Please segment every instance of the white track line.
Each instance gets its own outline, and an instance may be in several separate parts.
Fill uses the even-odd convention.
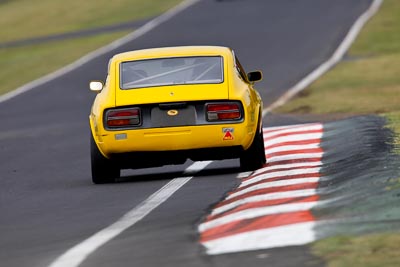
[[[124,37],[113,42],[86,55],[74,62],[58,70],[26,84],[4,95],[0,96],[0,103],[4,102],[17,96],[21,94],[31,90],[57,78],[62,76],[78,68],[90,61],[119,47],[145,34],[161,24],[165,22],[192,5],[200,0],[186,0],[159,16]]]
[[[384,0],[374,0],[368,10],[361,15],[353,25],[342,42],[330,58],[310,73],[304,78],[296,84],[291,88],[277,100],[272,104],[263,110],[263,116],[267,113],[285,104],[286,103],[297,94],[306,88],[330,69],[335,65],[342,59],[346,52],[350,47],[368,20],[373,17],[380,7]]]
[[[207,254],[212,255],[227,253],[239,252],[252,250],[299,245],[303,245],[316,240],[315,231],[313,230],[316,224],[315,222],[307,222],[305,223],[301,223],[265,229],[252,231],[204,242],[202,243],[207,249]]]
[[[304,211],[309,210],[317,206],[318,202],[315,201],[313,202],[292,203],[256,208],[248,209],[237,212],[203,223],[199,227],[199,232],[203,232],[222,225],[230,223],[236,221],[250,219],[265,216],[276,214],[288,213],[293,212]]]
[[[172,180],[122,217],[114,223],[98,232],[75,246],[71,248],[54,261],[49,267],[77,267],[92,253],[100,247],[126,230],[141,220],[156,208],[164,202],[185,184],[190,181],[193,177],[184,177],[180,178],[176,178]],[[211,161],[206,161],[202,162],[196,162],[187,168],[185,172],[192,174],[201,170],[211,163]]]

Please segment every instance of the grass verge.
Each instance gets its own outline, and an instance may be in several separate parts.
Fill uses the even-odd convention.
[[[395,142],[398,148],[399,146],[400,148],[400,111],[395,111],[393,112],[392,112],[384,114],[384,115],[387,119],[389,123],[389,127],[392,128],[397,135],[395,137]]]
[[[276,110],[277,113],[314,114],[326,114],[330,113],[341,114],[378,114],[387,118],[388,124],[396,133],[396,143],[400,146],[400,26],[400,0],[385,0],[380,11],[366,26],[344,60],[329,72],[294,99],[282,107]],[[325,259],[329,267],[347,267],[398,266],[400,261],[400,233],[394,232],[355,236],[336,236],[321,240],[312,245],[312,250],[314,254]]]
[[[393,234],[387,233],[385,234],[375,234],[356,237],[340,236],[334,237],[316,242],[313,247],[313,250],[315,254],[324,258],[328,263],[329,267],[380,267],[389,267],[398,266],[400,257],[400,252],[399,248],[400,240],[400,234]]]
[[[44,0],[33,3],[29,0],[0,1],[0,41],[4,42],[81,30],[154,17],[171,8],[183,0],[155,0],[151,1],[135,0],[117,0],[113,1],[99,0],[89,0],[85,1],[75,0],[63,1]],[[53,41],[43,44],[29,45],[12,48],[0,48],[0,81],[0,95],[9,92],[26,83],[60,68],[78,59],[86,54],[115,40],[129,33],[128,30],[61,41]]]
[[[3,94],[46,74],[56,70],[65,65],[96,49],[109,43],[129,33],[125,31],[109,34],[105,34],[71,40],[54,42],[26,47],[21,47],[4,49],[0,49],[0,78],[1,82],[0,87],[0,94]]]
[[[153,0],[149,1],[137,0],[84,0],[86,1],[76,0],[61,1],[47,0],[36,1],[28,0],[0,1],[0,38],[1,42],[15,41],[16,40],[62,33],[110,25],[130,21],[143,19],[155,16],[172,7],[183,0]]]

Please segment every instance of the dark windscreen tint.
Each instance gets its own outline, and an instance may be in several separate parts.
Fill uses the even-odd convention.
[[[187,57],[167,58],[135,61],[125,62],[121,63],[121,83],[120,85],[121,89],[130,89],[146,87],[171,85],[194,84],[215,84],[223,82],[223,64],[222,57],[218,56],[207,57]]]

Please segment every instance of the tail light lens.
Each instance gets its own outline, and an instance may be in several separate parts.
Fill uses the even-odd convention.
[[[126,108],[128,109],[108,110],[106,113],[106,126],[109,128],[124,128],[134,126],[139,126],[141,123],[141,118],[140,109],[138,108]]]
[[[240,120],[242,117],[241,107],[239,103],[225,102],[223,103],[214,103],[206,104],[206,116],[208,121],[231,121]]]

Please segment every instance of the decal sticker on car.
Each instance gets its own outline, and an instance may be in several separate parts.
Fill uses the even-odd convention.
[[[234,128],[222,128],[222,132],[224,133],[223,140],[233,140],[234,138],[233,134],[234,130]]]

